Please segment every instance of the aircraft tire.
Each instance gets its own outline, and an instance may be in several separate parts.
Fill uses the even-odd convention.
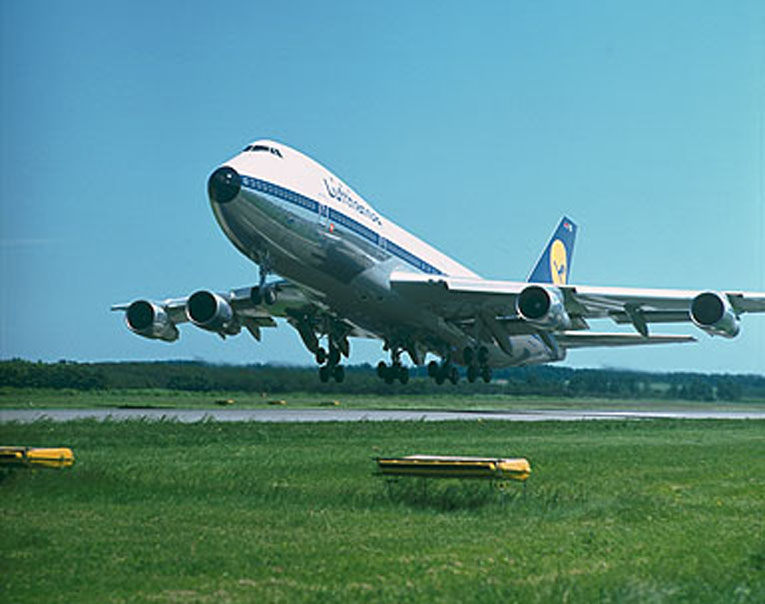
[[[324,365],[319,368],[319,378],[322,383],[326,383],[329,381],[331,372],[329,366]]]
[[[401,384],[404,385],[408,383],[409,379],[409,372],[407,368],[399,365],[398,372],[398,378]]]
[[[458,383],[460,375],[458,370],[456,366],[452,365],[448,372],[448,378],[454,386]]]
[[[334,346],[331,346],[329,352],[329,365],[336,365],[340,362],[341,358],[341,354],[338,348]]]
[[[266,287],[263,294],[263,298],[265,302],[268,306],[275,304],[278,298],[277,293],[274,287]]]
[[[338,383],[342,383],[345,378],[345,370],[342,365],[338,365],[333,368],[332,373],[335,381]]]
[[[437,376],[439,372],[439,367],[438,363],[434,360],[429,363],[427,367],[428,376],[435,379]]]
[[[387,364],[383,361],[381,361],[377,364],[376,371],[377,375],[379,378],[384,380],[387,372],[388,368]]]
[[[486,365],[489,357],[489,351],[485,346],[481,346],[478,351],[477,358],[478,356],[478,361],[479,365]]]
[[[315,357],[316,361],[319,365],[323,365],[326,362],[327,358],[327,353],[325,349],[320,347],[316,352]]]
[[[492,378],[492,371],[490,367],[486,366],[484,366],[481,371],[481,376],[484,382],[486,383],[490,383]]]
[[[473,361],[474,357],[474,349],[471,347],[465,347],[463,351],[463,360],[466,365],[471,365]]]
[[[474,365],[470,365],[467,370],[467,378],[470,383],[474,383],[477,379],[479,374],[479,368]]]

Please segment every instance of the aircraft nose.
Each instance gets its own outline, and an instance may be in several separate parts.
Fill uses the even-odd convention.
[[[220,204],[224,204],[233,200],[238,194],[241,189],[242,180],[240,175],[232,168],[225,166],[215,170],[208,179],[208,196],[214,201]]]

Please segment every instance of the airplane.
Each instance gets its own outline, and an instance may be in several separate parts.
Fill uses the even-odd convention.
[[[345,380],[344,358],[350,358],[350,338],[377,338],[390,355],[390,363],[379,361],[377,375],[388,384],[409,382],[409,369],[401,362],[404,351],[414,365],[423,366],[428,353],[441,359],[427,364],[428,375],[438,384],[459,382],[461,365],[469,382],[492,380],[492,369],[561,361],[574,349],[693,342],[693,336],[651,334],[650,324],[691,322],[709,335],[733,338],[739,333],[742,313],[765,312],[765,293],[645,289],[584,286],[570,283],[571,263],[578,226],[564,216],[525,281],[486,280],[384,217],[340,178],[301,152],[271,140],[256,140],[211,173],[206,189],[215,219],[232,244],[260,268],[258,283],[218,293],[202,289],[186,297],[157,301],[142,299],[112,306],[112,310],[124,311],[127,327],[139,336],[173,343],[179,336],[178,324],[187,322],[225,338],[246,330],[259,342],[262,328],[276,326],[276,317],[293,326],[318,363],[320,382]],[[604,318],[634,327],[634,332],[592,332],[587,320]]]

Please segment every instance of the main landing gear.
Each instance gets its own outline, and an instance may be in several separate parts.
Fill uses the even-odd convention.
[[[400,361],[394,361],[390,366],[383,361],[380,361],[377,366],[377,375],[388,384],[393,384],[394,381],[398,380],[402,385],[408,383],[409,379],[409,370],[400,363]]]
[[[428,365],[428,375],[439,385],[443,385],[448,379],[452,384],[456,385],[460,379],[460,375],[457,367],[447,360],[439,364],[437,361],[431,361]]]
[[[345,380],[345,369],[341,364],[343,357],[350,358],[350,344],[348,338],[351,329],[341,321],[338,321],[327,315],[312,312],[293,310],[286,308],[286,314],[290,325],[296,329],[307,350],[313,354],[317,363],[320,367],[318,372],[320,381],[326,383],[333,380],[339,383]],[[323,347],[320,342],[326,338],[327,346]]]
[[[403,385],[408,383],[409,379],[409,370],[401,362],[400,358],[402,350],[398,348],[391,348],[391,355],[392,358],[390,366],[383,361],[380,361],[377,366],[377,376],[390,385],[397,380]]]
[[[488,366],[489,352],[485,345],[477,348],[467,347],[463,350],[463,360],[467,366],[467,378],[470,383],[474,383],[480,376],[486,384],[490,382],[492,378],[492,369]]]
[[[321,365],[319,369],[319,378],[322,383],[327,383],[330,379],[334,379],[338,383],[344,382],[345,376],[345,368],[340,364],[342,357],[340,349],[331,342],[330,343],[328,352],[323,348],[318,348],[315,357],[318,364]]]
[[[474,383],[480,377],[485,383],[489,383],[492,378],[492,371],[488,364],[489,356],[489,352],[486,347],[482,346],[478,348],[466,347],[463,351],[463,362],[467,365],[466,376],[470,383]],[[457,368],[451,361],[447,355],[442,363],[435,361],[431,361],[428,365],[428,375],[439,385],[444,384],[447,380],[456,385],[460,378],[460,374]]]

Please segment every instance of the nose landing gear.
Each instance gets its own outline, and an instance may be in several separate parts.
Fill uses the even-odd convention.
[[[276,303],[278,296],[275,284],[266,285],[266,278],[271,272],[271,264],[267,254],[260,257],[258,264],[259,270],[259,283],[257,287],[253,287],[251,291],[250,296],[252,303],[257,306],[263,303],[270,306]]]

